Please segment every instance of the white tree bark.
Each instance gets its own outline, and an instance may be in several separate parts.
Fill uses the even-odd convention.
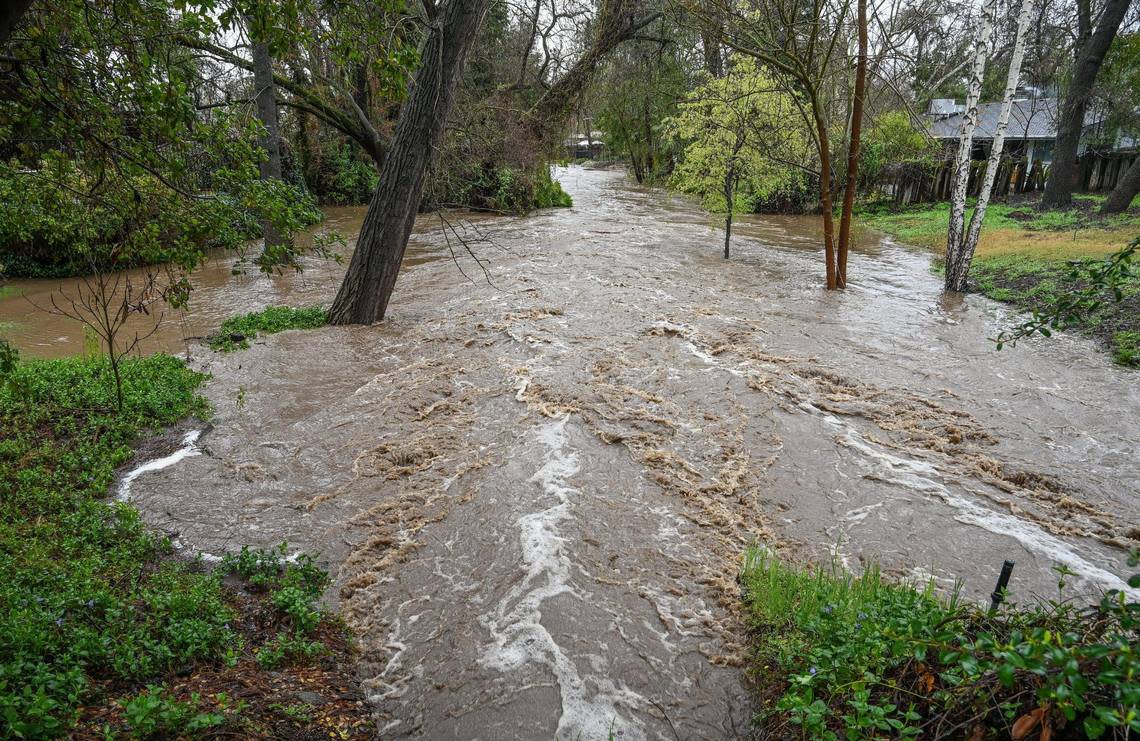
[[[954,183],[951,200],[951,212],[948,233],[946,258],[948,267],[952,258],[958,255],[962,247],[965,224],[965,205],[970,171],[972,139],[978,120],[978,104],[987,60],[991,50],[997,5],[997,0],[986,0],[983,4],[976,43],[955,164]]]
[[[962,291],[966,289],[969,266],[978,243],[982,224],[996,176],[999,169],[1006,131],[1025,53],[1025,40],[1035,4],[1034,0],[1022,0],[1006,84],[996,130],[984,178],[964,242],[956,256],[956,260],[951,265],[949,251],[946,274],[946,286],[949,290]]]

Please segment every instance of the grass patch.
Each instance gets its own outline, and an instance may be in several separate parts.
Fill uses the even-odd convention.
[[[976,257],[981,259],[1014,255],[1026,256],[1041,260],[1063,260],[1105,256],[1140,234],[1140,213],[1132,211],[1117,215],[1101,216],[1087,208],[1098,204],[1104,197],[1080,196],[1076,201],[1086,207],[1063,211],[1038,211],[1032,203],[1017,204],[991,203],[986,212]],[[876,203],[862,205],[857,215],[866,225],[889,234],[906,243],[929,248],[940,254],[944,252],[951,205],[945,202],[933,204],[915,204],[899,209],[890,204]],[[973,207],[968,203],[966,223],[972,218]]]
[[[329,322],[326,310],[321,307],[296,308],[284,306],[271,306],[261,311],[232,317],[224,320],[218,333],[208,338],[207,343],[212,349],[224,352],[230,352],[240,349],[248,349],[249,341],[260,335],[266,335],[293,329],[311,329],[323,326]]]
[[[306,643],[305,659],[315,655],[316,634],[330,634],[329,620],[314,607],[327,578],[303,557],[285,565],[277,553],[242,550],[211,574],[195,563],[172,559],[169,541],[146,528],[134,508],[104,498],[118,467],[133,457],[132,444],[142,432],[157,430],[190,415],[205,416],[209,410],[197,390],[204,378],[173,357],[158,355],[123,361],[124,406],[117,411],[112,373],[103,359],[12,360],[0,368],[0,737],[49,738],[69,734],[77,723],[100,736],[104,728],[140,737],[169,737],[244,722],[243,710],[206,684],[200,698],[168,694],[162,687],[192,667],[257,667],[256,656],[277,634]],[[278,667],[295,658],[285,651]]]
[[[1012,255],[975,260],[971,268],[971,290],[1013,305],[1022,310],[1046,312],[1060,300],[1085,288],[1085,280],[1072,278],[1075,268],[1080,276],[1088,272],[1084,267],[1094,265],[1099,261],[1092,259],[1074,261],[1042,260]],[[1095,340],[1111,354],[1115,362],[1126,367],[1140,368],[1140,274],[1135,274],[1120,285],[1118,298],[1108,286],[1096,291],[1097,306],[1073,328]]]
[[[1077,196],[1078,207],[1067,211],[1038,211],[1033,203],[989,205],[970,273],[970,290],[1026,311],[1043,311],[1085,287],[1082,281],[1071,277],[1075,267],[1079,273],[1127,244],[1140,235],[1140,210],[1104,217],[1095,212],[1104,196]],[[1140,273],[1122,283],[1120,301],[1107,287],[1098,298],[1099,306],[1073,328],[1093,338],[1123,367],[1140,367],[1140,348],[1136,347],[1140,330]],[[864,223],[908,243],[929,248],[936,254],[944,254],[950,207],[949,203],[919,204],[899,209],[880,203],[861,206],[860,217]],[[967,224],[973,209],[968,208]]]
[[[800,570],[783,564],[771,556],[749,553],[742,576],[753,632],[753,670],[763,691],[760,722],[771,737],[838,738],[1008,738],[1012,729],[1069,729],[1095,739],[1109,731],[1140,732],[1140,604],[1127,603],[1122,593],[1112,593],[1097,607],[1085,608],[1060,600],[1027,607],[1006,607],[991,615],[956,600],[938,598],[930,586],[886,582],[874,567],[858,578],[833,569]]]
[[[1116,332],[1112,336],[1113,357],[1118,363],[1131,367],[1140,367],[1140,332],[1136,331],[1127,330]]]

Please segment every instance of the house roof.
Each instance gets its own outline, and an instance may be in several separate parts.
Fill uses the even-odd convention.
[[[1013,100],[1006,135],[1007,139],[1053,139],[1056,135],[1056,120],[1058,113],[1058,100],[1053,98]],[[936,139],[958,139],[964,113],[955,113],[950,115],[926,115],[923,120],[932,137]],[[999,101],[979,105],[979,118],[973,139],[991,139],[995,136],[1001,105]],[[1086,115],[1085,125],[1089,126],[1099,122],[1101,116],[1090,110]]]

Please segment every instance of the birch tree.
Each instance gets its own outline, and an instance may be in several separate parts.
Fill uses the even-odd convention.
[[[997,0],[987,0],[982,7],[972,66],[955,163],[954,185],[951,198],[951,208],[947,244],[947,259],[961,251],[965,229],[965,206],[969,180],[973,134],[978,122],[978,106],[987,60],[992,46]],[[947,288],[951,284],[947,273]]]
[[[946,255],[945,286],[947,290],[962,291],[966,290],[969,267],[978,243],[982,224],[1001,160],[1005,136],[1025,54],[1025,41],[1031,17],[1034,10],[1034,0],[1022,0],[1001,108],[983,181],[965,239],[955,243],[951,234]],[[963,179],[961,204],[964,210],[965,183]],[[968,179],[968,149],[966,175]]]

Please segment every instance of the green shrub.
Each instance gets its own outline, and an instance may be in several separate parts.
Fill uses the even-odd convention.
[[[933,723],[962,730],[953,737],[965,737],[973,722],[999,732],[1041,706],[1049,722],[1076,724],[1092,739],[1110,728],[1140,730],[1140,656],[1137,652],[1140,605],[1110,591],[1099,606],[1084,608],[1063,599],[1026,607],[1008,606],[993,616],[951,597],[947,602],[935,596],[929,584],[921,587],[885,582],[874,567],[858,578],[834,569],[798,570],[756,552],[748,555],[742,577],[755,636],[755,674],[783,678],[774,694],[779,698],[762,710],[767,727],[774,730],[783,722],[798,727],[805,737],[825,739],[845,738],[914,737],[929,733]],[[1133,576],[1130,585],[1140,587],[1140,576]]]
[[[571,196],[563,190],[561,184],[551,176],[549,170],[545,170],[539,175],[534,198],[534,207],[540,209],[544,208],[569,207],[573,205]]]
[[[322,153],[321,163],[310,186],[321,203],[333,205],[357,205],[369,203],[379,181],[379,175],[374,165],[361,159],[355,155],[352,147],[345,143],[333,146]]]
[[[295,308],[283,306],[271,306],[261,311],[232,317],[223,321],[219,332],[209,338],[208,343],[212,349],[227,352],[249,348],[249,341],[261,334],[271,334],[292,329],[311,329],[323,326],[328,322],[327,312],[320,307]]]
[[[572,205],[572,199],[550,175],[549,168],[543,165],[531,170],[524,170],[509,166],[494,167],[488,164],[463,175],[433,183],[434,190],[428,196],[431,207],[463,207],[507,213],[524,214],[539,208],[568,207]]]
[[[255,655],[259,665],[266,669],[277,669],[291,662],[302,660],[311,660],[318,657],[327,652],[327,647],[320,641],[310,640],[299,634],[292,634],[285,632],[281,632],[256,651]]]
[[[12,277],[55,278],[92,273],[94,265],[105,271],[143,265],[171,264],[186,271],[198,266],[211,248],[237,249],[262,233],[261,218],[271,218],[283,234],[320,221],[324,216],[304,190],[281,181],[269,182],[226,175],[225,167],[214,172],[219,181],[211,184],[215,197],[186,199],[148,173],[125,179],[101,179],[84,171],[80,165],[61,152],[47,152],[34,170],[14,162],[0,162],[0,273]]]
[[[258,663],[266,669],[275,669],[290,661],[311,659],[326,652],[328,648],[320,641],[305,637],[314,631],[324,616],[315,605],[328,582],[328,574],[316,567],[311,557],[303,553],[287,559],[287,544],[283,543],[274,550],[244,548],[236,554],[227,554],[219,568],[219,573],[236,575],[247,581],[252,587],[265,593],[286,630],[280,631],[254,653]]]
[[[1114,360],[1122,365],[1133,367],[1140,367],[1140,331],[1125,330],[1114,333],[1112,339]]]

